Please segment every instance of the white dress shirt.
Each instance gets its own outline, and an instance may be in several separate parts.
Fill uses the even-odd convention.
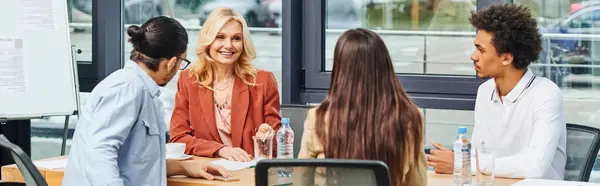
[[[505,96],[500,99],[495,82],[492,78],[479,86],[475,108],[475,123],[472,135],[472,142],[473,148],[478,147],[483,143],[487,153],[480,153],[479,158],[481,162],[480,166],[484,173],[490,173],[490,164],[492,154],[495,158],[494,164],[495,170],[495,176],[514,178],[537,178],[563,180],[566,161],[566,125],[563,112],[563,99],[561,90],[551,81],[543,77],[535,76],[529,68],[516,86]]]

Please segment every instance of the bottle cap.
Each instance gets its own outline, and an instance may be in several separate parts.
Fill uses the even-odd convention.
[[[282,124],[290,124],[290,122],[289,118],[282,118],[281,120]]]
[[[458,133],[461,134],[466,134],[467,132],[467,128],[465,127],[459,127],[458,129]]]

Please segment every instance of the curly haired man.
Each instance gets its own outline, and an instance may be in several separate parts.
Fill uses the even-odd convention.
[[[564,178],[566,159],[566,126],[563,111],[563,96],[558,86],[551,81],[543,77],[536,76],[528,67],[533,61],[537,60],[541,50],[541,36],[537,28],[536,20],[532,17],[529,9],[525,7],[511,4],[492,5],[471,15],[470,22],[478,30],[474,42],[475,49],[470,58],[474,63],[474,68],[480,78],[490,78],[486,82],[480,85],[477,94],[475,109],[475,123],[471,140],[473,147],[478,149],[477,153],[480,164],[480,168],[484,174],[490,174],[493,165],[495,171],[495,176],[514,178],[537,178],[562,180]],[[453,173],[453,151],[435,142],[432,142],[433,148],[427,162],[438,173]],[[476,161],[472,159],[473,168]]]

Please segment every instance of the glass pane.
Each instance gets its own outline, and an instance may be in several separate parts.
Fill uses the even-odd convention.
[[[279,90],[281,90],[282,74],[282,49],[281,23],[282,0],[150,0],[144,1],[132,1],[132,3],[125,3],[124,17],[126,24],[142,24],[150,18],[159,15],[164,15],[175,18],[187,29],[189,38],[188,53],[188,59],[194,64],[197,59],[196,52],[198,38],[201,27],[207,16],[215,9],[219,7],[229,7],[234,9],[244,16],[250,28],[252,37],[257,54],[254,64],[257,68],[269,71],[274,73],[279,86]],[[161,89],[161,98],[165,107],[165,121],[170,121],[170,117],[172,113],[179,74],[177,74],[169,84]],[[125,48],[124,53],[125,60],[129,60],[130,53],[133,48],[129,42],[124,43]]]
[[[81,49],[82,53],[76,56],[77,61],[82,62],[91,63],[92,59],[92,0],[67,0],[68,5],[70,28],[71,33],[70,36],[71,43],[77,47],[75,48]]]
[[[425,148],[432,148],[431,141],[433,140],[451,149],[453,141],[457,139],[457,131],[458,127],[463,126],[467,127],[467,132],[468,136],[471,136],[474,124],[474,112],[472,111],[451,110],[433,109],[421,109],[425,119]]]
[[[353,4],[343,0],[326,0],[326,15],[325,70],[331,72],[333,64],[333,50],[338,39],[345,30],[361,27],[377,31],[386,43],[392,59],[395,73],[423,74],[466,75],[471,76],[475,74],[472,63],[469,58],[473,49],[472,43],[475,33],[468,20],[471,11],[476,10],[476,0],[463,0],[459,1],[449,0],[355,0]]]
[[[532,65],[537,74],[548,78],[555,82],[563,91],[565,104],[563,109],[567,115],[567,122],[600,128],[600,83],[600,39],[600,1],[562,0],[514,0],[515,4],[520,4],[529,7],[538,19],[540,29],[543,34],[543,51],[538,62]],[[600,167],[595,167],[589,181],[600,183]],[[582,144],[573,144],[573,146],[585,146]]]

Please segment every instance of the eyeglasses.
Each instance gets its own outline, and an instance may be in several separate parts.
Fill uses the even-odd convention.
[[[191,63],[188,59],[179,57],[176,57],[179,59],[183,61],[181,62],[185,62],[185,65],[183,64],[180,65],[180,70],[183,70],[187,68]]]

